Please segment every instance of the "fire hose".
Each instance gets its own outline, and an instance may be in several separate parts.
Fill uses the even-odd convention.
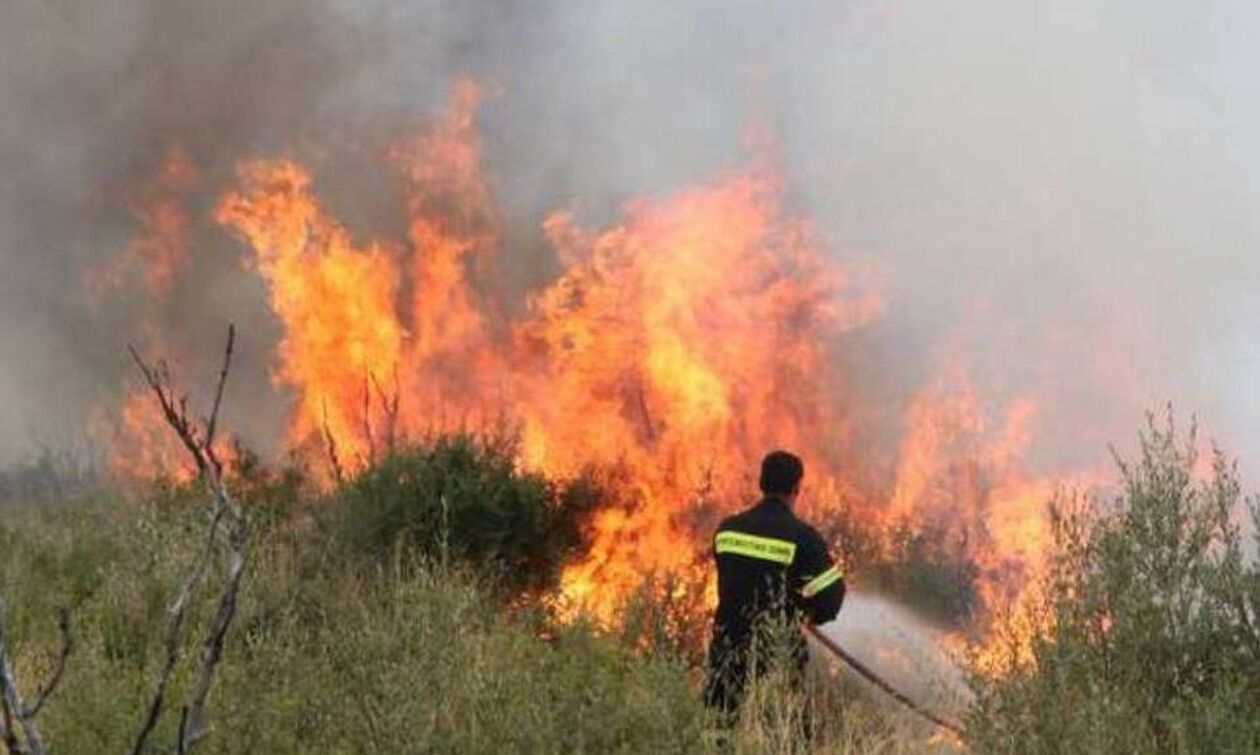
[[[962,728],[958,725],[945,720],[934,713],[920,706],[909,697],[897,689],[856,658],[843,649],[840,645],[811,624],[806,624],[805,631],[822,645],[826,650],[839,659],[865,679],[905,707],[930,722],[960,737],[964,736]]]

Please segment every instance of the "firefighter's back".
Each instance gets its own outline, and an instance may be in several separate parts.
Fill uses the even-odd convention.
[[[776,498],[767,498],[750,508],[723,521],[714,536],[714,550],[717,563],[719,603],[715,615],[714,636],[734,644],[745,643],[753,625],[765,621],[789,621],[796,606],[788,587],[793,563],[808,534],[808,526],[795,517],[787,506]]]
[[[762,674],[765,658],[750,649],[763,629],[785,629],[789,649],[803,672],[806,656],[804,641],[797,628],[804,619],[819,624],[833,619],[841,606],[845,589],[842,574],[817,531],[795,516],[791,508],[799,492],[804,467],[798,457],[778,450],[763,459],[760,486],[765,497],[754,506],[721,522],[714,537],[713,551],[718,573],[718,606],[715,612],[705,699],[729,718],[742,701],[746,676]]]

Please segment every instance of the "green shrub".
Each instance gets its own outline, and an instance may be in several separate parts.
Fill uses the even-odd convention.
[[[557,626],[544,610],[505,610],[495,591],[499,577],[478,575],[467,562],[438,563],[421,552],[350,564],[327,556],[324,534],[300,518],[282,518],[256,532],[236,618],[209,701],[210,734],[197,753],[400,753],[748,753],[797,751],[792,706],[803,704],[797,693],[765,691],[728,749],[718,749],[712,718],[701,704],[697,676],[664,640],[642,653],[643,633],[623,638],[581,625]],[[44,678],[57,652],[56,606],[72,604],[76,646],[63,681],[39,719],[52,755],[129,751],[164,653],[165,609],[204,542],[204,511],[194,506],[111,501],[103,504],[16,509],[0,521],[0,593],[8,600],[16,673],[27,687]],[[825,730],[814,751],[868,755],[921,752],[922,733],[900,733],[883,711],[838,689],[820,699],[816,717]],[[213,591],[203,591],[192,606],[169,699],[183,700],[213,605]],[[170,752],[179,711],[169,710],[155,733],[154,747]],[[651,609],[654,622],[669,611]]]
[[[544,641],[538,627],[507,617],[478,576],[459,567],[444,568],[408,560],[367,569],[341,570],[336,561],[311,570],[300,539],[272,529],[256,539],[250,573],[210,701],[211,734],[198,753],[304,753],[693,752],[700,748],[706,718],[686,675],[674,660],[632,654],[612,639],[579,627],[555,630]],[[29,514],[0,528],[0,592],[8,601],[17,674],[31,686],[45,676],[57,649],[56,606],[80,588],[75,562],[91,549],[107,578],[74,608],[76,646],[62,684],[40,718],[51,753],[126,752],[130,748],[162,657],[167,605],[198,548],[194,516],[155,515],[152,507],[114,508],[106,520],[89,510]],[[183,638],[183,661],[172,681],[172,700],[184,698],[213,596],[200,595]],[[178,710],[171,710],[157,730],[155,744],[164,751],[171,749]]]
[[[1041,631],[1034,637],[1030,662],[1013,653],[997,674],[979,674],[974,684],[978,698],[969,726],[977,753],[1260,753],[1260,638],[1256,624],[1260,607],[1260,568],[1245,558],[1237,516],[1244,511],[1235,467],[1216,451],[1206,480],[1195,476],[1199,467],[1193,430],[1183,444],[1170,419],[1162,428],[1152,420],[1141,437],[1141,456],[1134,465],[1119,461],[1123,490],[1110,507],[1081,500],[1051,507],[1055,552],[1043,599],[1033,616]],[[1253,500],[1249,506],[1253,522],[1260,526],[1260,513]]]
[[[514,446],[466,435],[439,438],[431,444],[403,448],[349,481],[337,495],[344,533],[356,550],[384,558],[399,547],[438,560],[456,559],[470,564],[479,570],[494,574],[507,589],[539,589],[552,585],[560,569],[582,544],[581,524],[597,498],[592,487],[581,481],[566,485],[556,485],[539,475],[519,471]]]

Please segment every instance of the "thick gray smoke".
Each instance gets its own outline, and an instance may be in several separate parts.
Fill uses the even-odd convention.
[[[124,198],[172,144],[183,144],[213,189],[228,185],[235,160],[252,155],[296,154],[313,164],[328,202],[361,233],[389,231],[401,213],[379,150],[438,108],[453,73],[471,73],[497,91],[480,112],[488,163],[512,241],[505,266],[524,287],[545,280],[551,269],[538,226],[546,210],[571,205],[589,222],[605,221],[629,196],[669,191],[741,162],[745,129],[760,122],[777,135],[793,201],[811,216],[839,258],[880,274],[889,312],[857,348],[859,367],[912,389],[939,369],[948,351],[965,354],[975,381],[997,401],[1028,391],[1051,397],[1040,418],[1047,441],[1036,449],[1047,465],[1098,460],[1106,440],[1126,441],[1144,409],[1170,398],[1254,468],[1260,456],[1260,255],[1256,251],[1260,197],[1260,71],[1252,42],[1260,32],[1260,6],[1238,0],[1193,3],[977,0],[973,2],[850,0],[846,2],[517,3],[114,0],[108,4],[11,0],[0,13],[0,458],[13,458],[35,438],[73,434],[91,406],[117,393],[124,368],[123,343],[138,336],[144,305],[115,299],[93,305],[83,293],[83,274],[124,249],[136,229]],[[186,354],[190,371],[208,365],[227,319],[246,324],[244,385],[231,406],[238,422],[263,442],[280,426],[281,409],[265,387],[266,347],[276,336],[258,279],[241,269],[235,243],[203,218],[196,229],[197,261],[154,317],[205,355]]]

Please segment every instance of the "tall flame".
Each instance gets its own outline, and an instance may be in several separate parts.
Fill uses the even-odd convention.
[[[277,348],[278,366],[274,376],[278,384],[296,389],[297,398],[292,415],[290,438],[295,445],[317,444],[324,435],[355,464],[367,464],[369,439],[365,436],[365,396],[370,397],[372,377],[397,366],[404,347],[405,332],[395,313],[400,280],[395,259],[382,245],[354,246],[345,228],[327,214],[312,194],[310,173],[292,161],[247,162],[238,171],[242,189],[225,195],[216,211],[216,219],[233,228],[252,246],[254,263],[269,285],[272,308],[284,326],[284,334]]]
[[[763,162],[660,201],[632,203],[620,224],[595,232],[582,229],[564,212],[547,220],[548,235],[569,267],[557,282],[533,298],[530,318],[517,326],[520,399],[526,463],[565,474],[587,464],[623,467],[629,477],[637,506],[605,512],[595,523],[596,540],[588,558],[565,572],[567,591],[609,611],[607,596],[618,598],[652,572],[688,570],[704,537],[693,514],[704,500],[740,501],[747,495],[748,475],[766,449],[779,446],[810,450],[821,464],[827,444],[829,402],[824,392],[827,369],[825,347],[833,335],[861,324],[875,308],[869,298],[842,305],[849,283],[826,259],[804,222],[783,212],[780,183],[769,165]]]
[[[335,458],[338,473],[367,466],[398,436],[509,420],[520,430],[520,464],[561,478],[598,468],[612,486],[615,504],[596,514],[590,551],[563,572],[562,595],[606,617],[650,573],[691,573],[707,553],[707,536],[716,518],[748,501],[758,458],[772,447],[802,452],[809,470],[810,510],[825,516],[840,504],[885,532],[902,520],[933,523],[978,565],[983,599],[1006,602],[1029,582],[1045,540],[1041,506],[1060,480],[1030,474],[1026,458],[1039,402],[1028,396],[991,410],[956,365],[907,403],[901,446],[891,454],[859,449],[841,361],[833,357],[841,337],[879,317],[883,304],[878,292],[854,279],[824,248],[807,219],[789,210],[774,160],[765,156],[668,196],[633,201],[605,228],[587,228],[566,210],[550,214],[543,229],[563,269],[552,283],[528,296],[523,314],[510,320],[491,283],[504,244],[490,182],[484,177],[475,114],[481,94],[475,82],[459,80],[445,115],[416,137],[393,145],[387,157],[399,176],[408,214],[406,239],[359,241],[320,201],[311,172],[292,159],[241,162],[235,188],[220,196],[213,218],[245,243],[251,267],[264,279],[282,335],[275,349],[273,381],[292,396],[288,447]],[[872,490],[870,481],[886,478],[885,490]]]

